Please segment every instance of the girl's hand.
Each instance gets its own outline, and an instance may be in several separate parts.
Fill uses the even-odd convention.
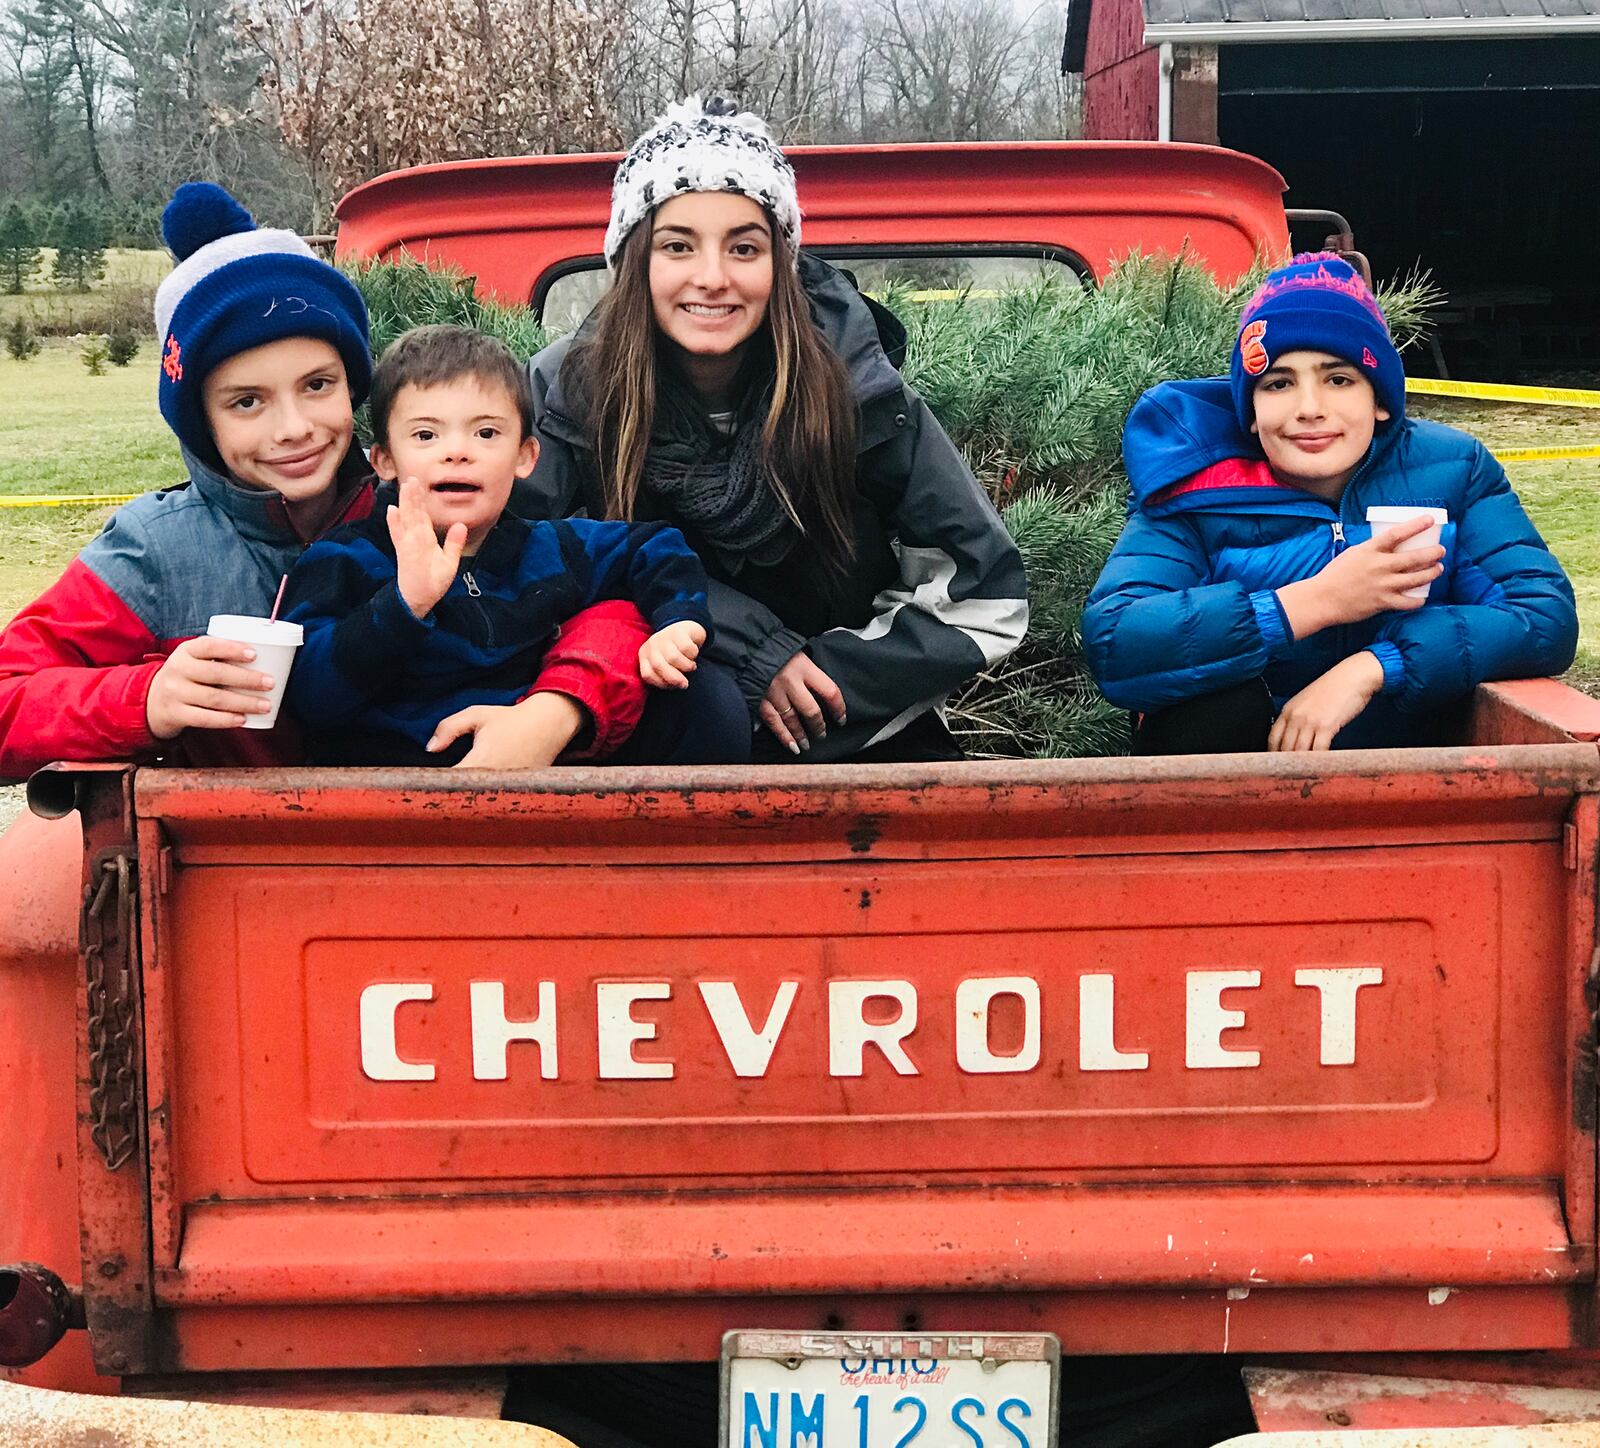
[[[420,620],[426,617],[447,592],[456,575],[469,531],[464,523],[451,524],[442,546],[422,500],[422,484],[413,476],[401,481],[398,505],[388,506],[386,519],[397,562],[397,586],[410,611]]]
[[[1269,731],[1268,750],[1276,752],[1315,751],[1329,750],[1337,733],[1357,717],[1382,687],[1384,670],[1376,656],[1366,649],[1341,661],[1290,699]]]
[[[688,685],[687,674],[695,670],[698,653],[707,636],[705,628],[694,621],[680,621],[664,628],[651,635],[639,649],[639,664],[641,676],[646,684],[658,688],[685,689]]]
[[[588,722],[587,711],[570,696],[554,692],[539,692],[513,706],[472,706],[443,719],[426,746],[429,752],[439,752],[467,733],[473,736],[472,747],[454,768],[544,768],[552,765]]]
[[[841,726],[846,722],[846,707],[842,692],[829,676],[802,651],[796,653],[774,678],[759,709],[760,719],[776,739],[795,755],[809,749],[812,740],[826,738],[827,720],[824,710]]]
[[[1436,525],[1431,515],[1425,514],[1377,532],[1369,541],[1344,550],[1313,577],[1281,588],[1277,592],[1296,640],[1334,625],[1362,621],[1382,612],[1416,610],[1424,605],[1425,597],[1410,596],[1409,590],[1427,585],[1442,574],[1445,549],[1438,545],[1400,551],[1400,545]]]
[[[201,635],[178,645],[153,678],[146,702],[146,721],[152,735],[159,740],[173,739],[185,728],[230,729],[243,726],[248,716],[269,711],[270,704],[261,695],[271,691],[274,680],[264,673],[243,666],[254,660],[255,651],[241,642]]]

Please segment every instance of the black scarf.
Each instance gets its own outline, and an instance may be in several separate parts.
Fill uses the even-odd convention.
[[[663,514],[680,520],[714,550],[720,563],[731,574],[750,564],[767,568],[780,562],[793,551],[803,535],[776,494],[761,458],[760,397],[747,395],[737,411],[733,436],[724,437],[709,420],[698,397],[668,369],[663,367],[652,436],[641,481]]]

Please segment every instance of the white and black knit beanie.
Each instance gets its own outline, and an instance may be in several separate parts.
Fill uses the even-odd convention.
[[[605,239],[606,265],[614,267],[624,243],[634,227],[661,204],[683,193],[713,191],[743,194],[769,211],[783,234],[792,260],[797,264],[801,219],[793,170],[763,121],[751,112],[739,112],[732,102],[715,97],[702,101],[698,94],[668,108],[652,127],[640,136],[618,166],[613,185],[611,216]]]

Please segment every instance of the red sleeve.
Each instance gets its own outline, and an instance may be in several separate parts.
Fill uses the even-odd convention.
[[[18,613],[0,635],[0,776],[20,778],[56,760],[93,761],[126,759],[154,748],[156,743],[147,726],[145,703],[152,680],[167,652],[120,598],[80,560],[74,560],[57,583]]]
[[[547,653],[530,692],[561,692],[585,706],[593,720],[593,735],[587,747],[563,755],[564,760],[606,757],[626,742],[637,725],[645,705],[646,689],[639,672],[638,653],[651,631],[639,611],[630,601],[604,601],[585,609],[562,625],[558,638]]]

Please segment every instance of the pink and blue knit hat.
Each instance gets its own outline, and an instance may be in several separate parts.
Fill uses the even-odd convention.
[[[1405,381],[1403,366],[1382,312],[1366,282],[1348,262],[1331,252],[1296,254],[1291,263],[1271,271],[1245,306],[1231,361],[1230,380],[1236,415],[1246,431],[1254,421],[1253,391],[1257,380],[1279,357],[1300,349],[1321,352],[1349,361],[1371,382],[1379,404],[1396,420],[1404,417]]]
[[[199,458],[215,464],[218,458],[204,414],[202,387],[206,375],[221,362],[245,350],[292,337],[313,337],[329,342],[342,357],[355,406],[365,398],[371,378],[367,309],[358,290],[342,273],[322,260],[293,231],[258,228],[250,213],[224,189],[208,182],[182,184],[163,211],[162,231],[177,264],[157,290],[154,312],[160,344],[159,403],[161,413],[183,445]]]

